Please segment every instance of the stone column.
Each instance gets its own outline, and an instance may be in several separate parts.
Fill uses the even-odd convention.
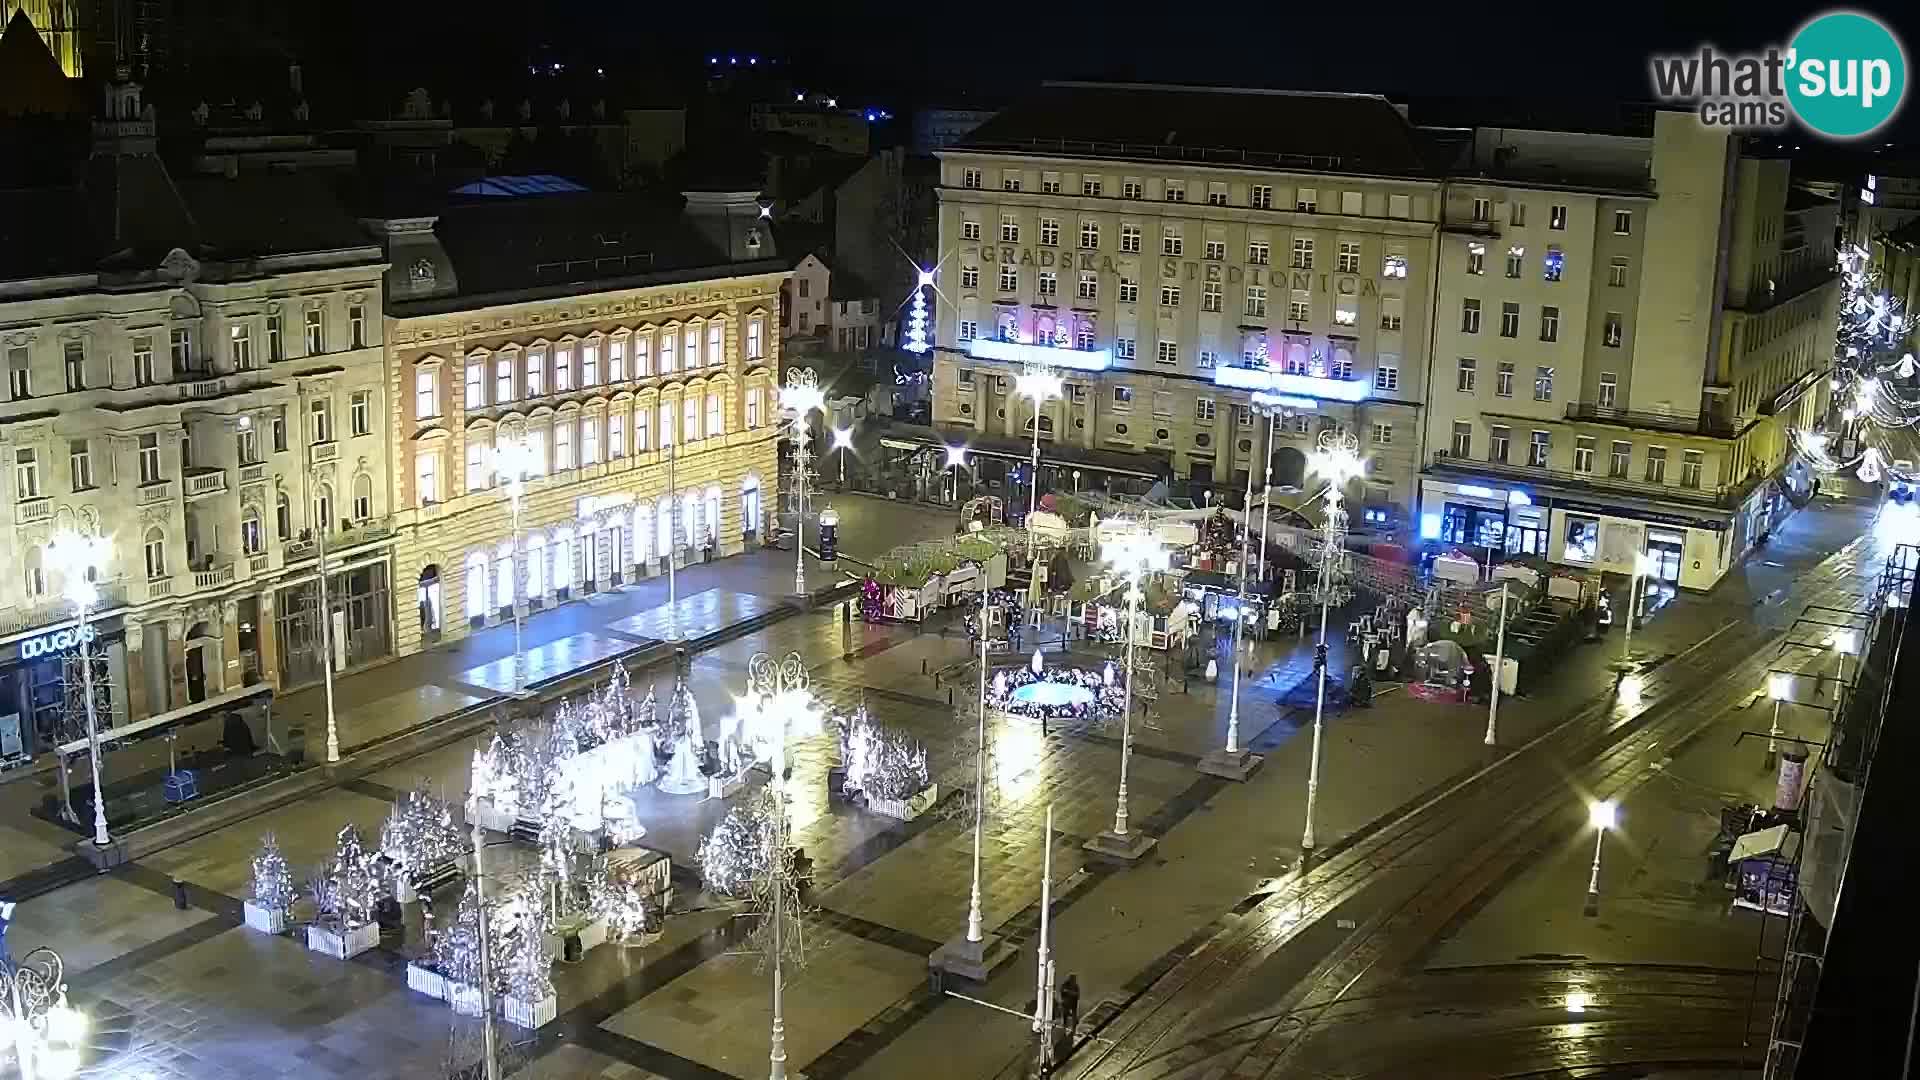
[[[281,686],[281,679],[278,652],[277,623],[274,607],[274,590],[268,589],[258,595],[258,612],[259,624],[256,628],[261,679],[278,690]]]
[[[209,697],[218,692],[240,689],[244,684],[244,673],[240,644],[237,600],[227,599],[221,603],[222,642],[218,673],[209,673]]]

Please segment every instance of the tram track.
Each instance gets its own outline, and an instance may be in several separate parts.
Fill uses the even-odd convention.
[[[1066,1074],[1076,1080],[1171,1076],[1205,1058],[1213,1075],[1246,1078],[1274,1075],[1311,1049],[1349,1000],[1371,1000],[1411,969],[1440,936],[1535,855],[1544,844],[1581,826],[1585,792],[1614,796],[1653,776],[1667,758],[1744,700],[1759,683],[1784,632],[1750,618],[1731,622],[1641,677],[1641,708],[1622,708],[1612,696],[1601,696],[1533,740],[1283,882],[1247,906],[1236,922],[1138,994],[1079,1055]],[[1247,985],[1259,969],[1337,911],[1353,915],[1358,926],[1319,958],[1250,1029],[1262,1034],[1196,1056],[1213,1034],[1195,1040],[1187,1029],[1197,1012],[1267,988]],[[1853,604],[1870,584],[1857,572],[1862,539],[1835,553],[1804,576],[1795,591],[1802,603]],[[1752,972],[1739,990],[1743,1009]],[[1724,1047],[1712,1057],[1741,1059]]]

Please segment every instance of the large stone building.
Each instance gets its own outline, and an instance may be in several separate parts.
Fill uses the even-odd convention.
[[[98,531],[112,540],[112,564],[99,570],[104,598],[91,626],[104,657],[114,725],[174,713],[259,684],[285,686],[319,675],[317,561],[320,533],[332,535],[337,640],[345,662],[373,659],[391,649],[385,569],[388,505],[380,250],[315,177],[300,172],[170,177],[155,153],[152,110],[143,108],[138,86],[111,85],[78,188],[6,192],[0,203],[0,342],[8,372],[7,401],[0,405],[0,452],[11,465],[7,528],[0,530],[0,612],[0,758],[15,760],[47,750],[63,729],[64,661],[74,642],[58,569],[46,563],[43,547],[58,530]]]
[[[1539,556],[1574,567],[1631,573],[1637,552],[1652,555],[1660,581],[1687,588],[1709,588],[1776,521],[1787,500],[1775,485],[1790,457],[1785,431],[1824,411],[1834,328],[1836,204],[1793,187],[1787,160],[1749,156],[1738,142],[1681,112],[1656,112],[1648,130],[1619,135],[1487,127],[1467,132],[1451,162],[1441,239],[1421,497],[1421,538]]]
[[[1014,380],[1027,362],[1052,363],[1068,378],[1067,396],[1040,411],[1043,486],[1064,488],[1063,472],[1082,471],[1090,484],[1173,478],[1189,481],[1196,500],[1217,486],[1236,498],[1251,466],[1257,487],[1266,470],[1266,423],[1250,412],[1252,395],[1263,390],[1277,403],[1274,482],[1296,486],[1320,431],[1344,427],[1366,444],[1372,462],[1356,526],[1403,523],[1414,498],[1441,183],[1423,155],[1418,134],[1389,102],[1374,96],[1062,84],[1004,111],[941,153],[934,420],[988,458],[1025,459],[1033,407],[1013,394]],[[1113,465],[1112,450],[1139,455],[1132,470]]]
[[[681,561],[737,553],[763,533],[774,503],[778,463],[776,413],[779,289],[785,274],[753,192],[692,192],[684,210],[641,196],[564,193],[467,200],[428,216],[384,219],[391,411],[385,415],[393,445],[398,574],[410,593],[397,606],[397,648],[406,652],[511,618],[515,606],[538,608],[662,572],[670,551]],[[517,560],[510,500],[491,453],[509,440],[528,448],[536,461],[527,479]]]

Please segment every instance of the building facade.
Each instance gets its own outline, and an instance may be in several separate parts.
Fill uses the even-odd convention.
[[[1033,434],[1034,408],[1013,394],[1014,380],[1028,362],[1052,364],[1068,379],[1066,396],[1039,409],[1043,486],[1065,488],[1061,474],[1117,451],[1141,455],[1145,475],[1187,483],[1196,502],[1206,493],[1237,501],[1250,471],[1258,488],[1271,461],[1276,485],[1302,486],[1306,459],[1323,430],[1345,429],[1361,441],[1371,463],[1355,527],[1403,528],[1415,493],[1441,183],[1429,174],[1404,116],[1378,97],[1061,84],[999,115],[941,154],[933,422],[968,442],[1022,444]],[[1272,447],[1255,395],[1274,413]]]
[[[1837,290],[1833,243],[1837,205],[1793,187],[1787,161],[1743,156],[1742,146],[1683,113],[1656,113],[1650,135],[1634,137],[1498,129],[1475,132],[1474,161],[1499,165],[1447,183],[1421,491],[1420,536],[1427,540],[1535,556],[1574,567],[1631,574],[1638,553],[1651,555],[1660,581],[1682,588],[1709,588],[1779,519],[1788,500],[1776,487],[1791,458],[1786,432],[1824,411]]]
[[[0,560],[16,569],[0,578],[0,758],[15,760],[47,750],[62,730],[63,660],[77,644],[59,570],[45,561],[46,542],[64,528],[108,536],[112,563],[98,570],[103,598],[89,630],[102,654],[114,725],[179,712],[249,687],[293,685],[319,672],[317,581],[319,540],[331,536],[335,618],[342,649],[363,660],[391,650],[389,603],[383,592],[388,524],[381,278],[386,263],[355,221],[302,173],[170,178],[153,152],[153,120],[135,85],[112,85],[79,190],[7,193],[7,215],[31,214],[61,235],[61,244],[0,255],[0,340],[8,370],[7,401],[0,405],[0,451],[11,465],[8,529],[0,530]],[[285,205],[304,207],[298,225],[280,220]]]
[[[538,228],[556,250],[614,227],[623,204],[567,195],[521,213],[450,209],[439,217],[387,220],[390,361],[398,574],[411,590],[397,611],[397,647],[405,653],[513,618],[514,608],[538,609],[663,572],[667,562],[734,555],[764,535],[777,491],[778,292],[787,273],[760,229],[751,193],[702,203],[672,221],[623,223],[652,246],[638,274],[625,267],[568,281],[542,282],[532,266],[500,262],[495,235]],[[507,444],[523,446],[529,458],[517,535],[508,488],[492,454]]]

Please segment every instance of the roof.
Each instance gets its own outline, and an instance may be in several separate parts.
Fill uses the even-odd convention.
[[[71,187],[0,191],[0,280],[13,280],[88,271],[96,264],[101,254],[86,223],[81,192]]]
[[[551,174],[535,174],[522,176],[497,176],[489,177],[455,188],[453,193],[457,195],[505,197],[582,192],[588,189],[574,181]]]
[[[78,83],[67,79],[23,8],[17,10],[0,35],[0,115],[73,112],[81,106],[82,99],[75,91]]]
[[[233,259],[375,246],[376,242],[347,208],[325,173],[299,171],[243,173],[233,179],[205,175],[188,177],[176,182],[197,230],[204,259]]]
[[[1053,83],[981,125],[952,148],[962,150],[1288,168],[1381,175],[1427,176],[1433,172],[1415,130],[1392,104],[1378,95],[1304,93],[1197,87],[1075,83]]]
[[[1791,213],[1805,211],[1811,209],[1837,207],[1837,201],[1799,185],[1791,185],[1788,190],[1784,211]]]

